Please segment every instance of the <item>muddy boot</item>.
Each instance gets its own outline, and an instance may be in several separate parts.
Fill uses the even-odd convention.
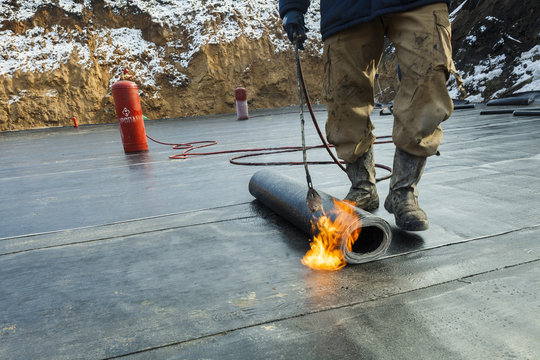
[[[346,163],[346,172],[352,184],[350,190],[345,199],[354,202],[356,206],[364,210],[368,211],[376,209],[379,207],[379,199],[376,188],[375,171],[373,153],[373,146],[353,163]]]
[[[411,155],[397,148],[396,149],[394,158],[393,171],[390,184],[390,191],[385,201],[384,206],[387,211],[394,214],[396,225],[404,230],[411,231],[419,231],[428,229],[429,224],[426,213],[419,207],[418,198],[417,185],[423,172],[426,162],[426,158]]]

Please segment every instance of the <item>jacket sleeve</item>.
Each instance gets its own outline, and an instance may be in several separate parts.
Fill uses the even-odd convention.
[[[300,11],[305,14],[306,13],[308,9],[310,4],[310,0],[279,0],[279,14],[282,19],[289,10],[293,10],[295,9]]]

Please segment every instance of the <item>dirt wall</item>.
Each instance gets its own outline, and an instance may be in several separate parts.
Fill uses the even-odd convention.
[[[17,34],[23,34],[34,27],[50,28],[56,25],[61,26],[67,36],[76,38],[87,45],[91,55],[85,58],[74,50],[68,61],[52,71],[29,71],[19,70],[8,76],[0,76],[0,131],[72,125],[72,117],[76,117],[79,124],[108,123],[116,121],[110,87],[121,64],[129,71],[124,77],[138,83],[143,112],[150,119],[183,117],[216,113],[234,113],[234,89],[241,83],[247,88],[249,109],[281,107],[297,103],[296,71],[293,51],[278,51],[267,35],[256,39],[241,36],[228,43],[203,45],[184,69],[178,64],[178,50],[167,45],[174,41],[188,41],[188,34],[177,28],[170,28],[153,23],[145,14],[115,13],[96,2],[92,10],[79,17],[71,16],[54,7],[41,10],[30,21],[3,23],[3,30],[10,30]],[[161,59],[152,58],[151,53],[145,51],[139,59],[122,58],[122,48],[114,50],[115,60],[107,62],[104,55],[94,52],[98,43],[111,42],[96,35],[100,27],[131,27],[140,29],[144,40],[162,48]],[[306,80],[313,102],[319,102],[321,97],[321,82],[322,64],[316,50],[303,52],[302,57]],[[146,84],[139,75],[135,60],[146,63],[155,62],[168,63],[172,73],[166,70],[155,75],[155,83]],[[176,76],[180,70],[185,77],[185,81],[172,81],[173,72]],[[276,25],[269,32],[280,32]],[[210,29],[220,24],[209,24]]]
[[[153,21],[150,16],[134,7],[110,8],[102,0],[93,0],[90,7],[79,14],[67,13],[52,4],[42,7],[30,18],[23,21],[1,21],[0,38],[8,32],[12,36],[1,44],[0,70],[19,61],[18,52],[29,54],[38,49],[39,55],[27,59],[29,65],[9,73],[0,73],[0,131],[71,125],[74,116],[80,124],[116,122],[110,88],[124,68],[129,72],[124,76],[138,83],[143,112],[149,119],[170,118],[234,112],[234,88],[241,83],[247,88],[249,110],[279,107],[297,104],[296,72],[293,52],[287,41],[278,18],[268,20],[261,36],[238,36],[233,40],[208,42],[195,49],[186,66],[184,55],[197,41],[197,34],[190,33],[182,26],[173,27]],[[535,2],[516,3],[510,0],[452,1],[451,11],[465,3],[453,20],[453,35],[454,59],[469,94],[483,102],[493,96],[503,96],[535,84],[540,60],[537,48],[540,19],[537,15],[540,6]],[[396,72],[397,62],[391,45],[387,41],[374,92],[376,102],[386,103],[392,100],[398,88]],[[305,79],[313,102],[322,102],[322,82],[323,66],[319,43],[302,52]],[[134,53],[101,29],[137,29],[146,48]],[[210,34],[224,27],[230,18],[213,13],[213,18],[202,31]],[[64,52],[66,45],[74,47],[68,57],[51,64],[56,52]],[[29,31],[43,32],[37,40],[26,40]],[[17,7],[22,2],[12,1],[9,6]],[[250,21],[237,21],[248,28]],[[528,52],[530,57],[524,60],[523,54]],[[526,60],[531,66],[521,65]],[[110,53],[101,51],[105,46]],[[59,46],[61,39],[65,46]],[[148,69],[151,64],[151,77]]]

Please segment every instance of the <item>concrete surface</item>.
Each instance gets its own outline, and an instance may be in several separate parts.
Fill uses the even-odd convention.
[[[508,114],[480,116],[481,105],[474,109],[457,110],[444,125],[445,135],[439,157],[430,158],[420,185],[420,203],[430,217],[430,230],[411,234],[395,228],[392,216],[381,207],[375,213],[393,225],[393,242],[386,256],[376,261],[333,272],[315,272],[299,262],[309,246],[307,237],[253,199],[246,188],[250,178],[259,168],[229,164],[230,153],[172,161],[167,157],[180,151],[150,142],[150,152],[125,155],[116,124],[0,133],[0,359],[100,359],[104,358],[167,359],[535,359],[540,358],[540,240],[540,117],[514,117]],[[254,112],[248,121],[237,121],[233,115],[146,121],[147,134],[166,143],[217,139],[218,144],[207,151],[300,144],[298,113],[294,108]],[[335,166],[311,166],[314,187],[340,198],[348,191],[347,177]],[[375,149],[375,162],[392,166],[393,144],[380,144]],[[393,117],[373,115],[377,135],[390,135]],[[304,180],[303,167],[280,166],[273,169]],[[299,153],[265,156],[261,160],[302,160]],[[311,160],[326,160],[327,156],[321,149],[307,153]],[[388,192],[388,180],[377,184],[382,201]],[[313,126],[308,126],[308,144],[318,144]],[[315,114],[324,122],[324,107]]]

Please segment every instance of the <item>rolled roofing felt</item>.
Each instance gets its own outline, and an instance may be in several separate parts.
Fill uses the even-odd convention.
[[[496,110],[484,110],[480,112],[480,115],[487,115],[504,114],[511,114],[516,110],[514,109],[498,109]]]
[[[524,108],[522,109],[500,109],[488,110],[484,110],[480,112],[480,115],[484,115],[505,114],[513,114],[516,116],[537,116],[540,111],[540,108]]]
[[[522,110],[517,110],[513,112],[513,115],[516,116],[540,116],[540,109],[524,109]]]
[[[312,214],[308,212],[306,202],[307,186],[289,177],[267,169],[254,173],[249,183],[249,192],[262,203],[305,233],[314,236],[311,221],[315,221],[324,214],[320,211]],[[352,205],[346,205],[352,209],[356,217],[342,234],[341,239],[341,251],[348,264],[356,264],[368,262],[376,259],[385,253],[391,242],[391,228],[386,221]],[[321,197],[324,211],[328,214],[335,209],[334,202],[335,198],[323,192],[318,191]],[[351,250],[347,249],[347,240],[349,235],[361,227],[361,231]]]
[[[532,94],[523,94],[525,95],[521,95],[512,97],[490,100],[486,105],[488,106],[492,106],[523,105],[527,105],[531,104],[534,100],[536,95]]]
[[[464,109],[468,109],[475,108],[475,105],[473,104],[457,104],[459,105],[454,105],[454,110]]]

